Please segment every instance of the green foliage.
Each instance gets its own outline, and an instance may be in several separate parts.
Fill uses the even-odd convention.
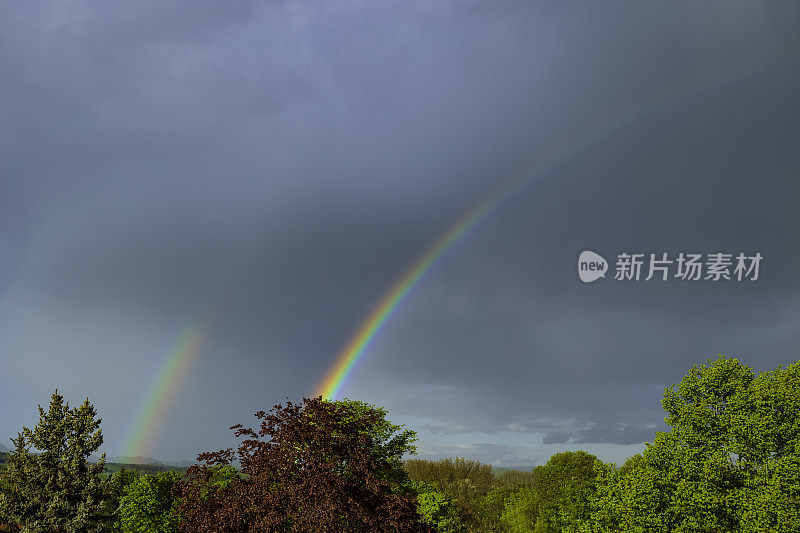
[[[590,509],[588,503],[596,488],[597,476],[595,465],[598,461],[595,456],[583,451],[571,451],[553,455],[545,465],[536,467],[530,475],[515,474],[506,478],[505,483],[516,483],[516,488],[510,490],[505,498],[500,520],[507,530],[514,533],[537,532],[577,532],[581,524],[589,517]]]
[[[458,504],[457,500],[448,495],[436,490],[431,486],[423,483],[418,483],[414,485],[418,493],[419,511],[427,522],[435,526],[437,531],[441,533],[457,533],[466,532],[467,528],[464,517],[462,515],[462,509]]]
[[[589,500],[596,490],[596,477],[595,464],[598,460],[595,456],[584,451],[570,451],[553,455],[545,465],[537,467],[534,471],[536,479],[537,509],[533,512],[537,515],[535,532],[569,533],[577,531],[580,524],[590,516]]]
[[[240,478],[240,474],[238,470],[231,465],[222,465],[216,469],[216,471],[209,480],[209,485],[216,489],[228,489],[234,482],[234,481]]]
[[[201,498],[206,498],[210,495],[222,492],[231,487],[237,479],[242,477],[239,471],[234,466],[227,464],[222,465],[215,465],[209,468],[208,472],[209,474],[205,480],[204,484],[200,489],[199,494]]]
[[[411,480],[415,482],[422,482],[430,484],[440,491],[456,499],[471,499],[476,496],[484,496],[495,484],[496,480],[490,465],[458,457],[454,459],[448,458],[435,461],[412,459],[405,461],[404,466]]]
[[[126,488],[139,477],[139,473],[135,469],[123,468],[108,476],[105,486],[105,494],[106,492],[105,503],[106,513],[110,516],[118,516],[120,502],[125,493]]]
[[[524,533],[533,531],[538,517],[539,495],[536,489],[532,487],[521,487],[521,488],[509,494],[505,501],[505,505],[501,517],[503,522],[510,533]]]
[[[146,474],[137,477],[125,487],[124,494],[120,501],[118,526],[123,533],[174,533],[178,531],[178,518],[174,511],[176,503],[173,493],[173,487],[181,478],[181,474],[177,472],[162,472],[155,475]]]
[[[535,473],[531,471],[509,470],[504,470],[496,479],[496,484],[502,487],[514,489],[521,487],[530,487],[534,486],[536,479]]]
[[[388,481],[395,492],[403,492],[408,490],[409,478],[403,466],[402,457],[408,455],[413,455],[417,452],[414,444],[417,438],[414,431],[406,429],[401,425],[391,423],[386,417],[388,413],[386,409],[364,402],[346,399],[326,402],[328,407],[339,421],[337,426],[351,430],[357,427],[362,427],[358,431],[359,435],[368,440],[372,459],[383,466],[376,474],[382,479]],[[313,417],[313,411],[306,411],[306,416]],[[363,421],[368,419],[370,423],[364,426]],[[332,437],[338,436],[334,430]]]
[[[477,530],[485,532],[503,532],[507,531],[507,524],[503,517],[507,500],[515,491],[525,485],[513,485],[517,488],[510,488],[505,486],[508,480],[497,479],[499,486],[492,489],[484,496],[474,501],[471,506],[476,523]],[[524,474],[530,474],[528,471]]]
[[[794,452],[770,462],[769,466],[747,480],[746,493],[747,497],[742,500],[742,510],[741,525],[743,531],[769,531],[779,533],[790,533],[800,531],[800,453]]]
[[[404,466],[410,478],[417,486],[429,486],[429,492],[436,492],[449,503],[449,509],[459,509],[450,513],[446,521],[436,526],[441,528],[445,522],[448,531],[498,531],[500,514],[495,494],[491,500],[487,500],[487,495],[499,485],[490,465],[462,458],[447,458],[435,461],[413,459],[405,461]],[[431,496],[425,496],[430,500]]]
[[[270,414],[256,413],[262,422],[260,431],[233,426],[244,439],[236,456],[232,450],[200,455],[207,465],[190,469],[186,483],[178,471],[148,475],[122,468],[101,481],[104,459],[94,466],[86,458],[103,443],[95,410],[88,402],[73,410],[56,391],[47,412],[39,406],[39,424],[32,430],[24,427],[0,471],[0,531],[47,532],[92,532],[96,531],[216,533],[220,531],[405,531],[545,533],[616,533],[800,532],[800,363],[759,374],[732,358],[724,357],[693,368],[679,384],[666,389],[662,403],[669,428],[619,468],[582,451],[558,453],[531,472],[505,470],[494,476],[491,466],[462,458],[400,461],[413,450],[414,433],[385,420],[386,411],[362,402],[304,399],[304,404],[276,406]],[[241,470],[230,464],[237,459]]]
[[[113,474],[120,470],[133,470],[141,474],[156,474],[160,472],[168,472],[175,471],[185,473],[188,467],[180,467],[166,464],[154,463],[143,464],[129,463],[113,463],[105,462],[105,474]]]
[[[787,532],[800,530],[800,473],[800,364],[757,374],[733,358],[722,356],[706,365],[695,366],[679,385],[666,389],[662,404],[672,431],[658,434],[641,455],[630,460],[618,471],[608,465],[597,467],[600,484],[593,506],[591,531],[704,532],[708,531]]]
[[[669,455],[669,446],[659,447],[661,453],[649,453],[650,447],[643,454],[630,458],[619,471],[612,465],[598,465],[598,492],[593,504],[591,519],[593,527],[592,531],[628,531],[671,532],[674,524],[674,512],[670,509],[671,496],[674,492],[677,480],[664,475],[669,462],[678,460],[677,456]],[[656,440],[660,442],[663,437],[659,435]]]
[[[0,513],[21,526],[23,531],[49,533],[56,531],[85,532],[105,531],[110,521],[104,501],[104,488],[100,476],[103,470],[105,455],[97,464],[90,464],[86,459],[102,445],[103,439],[94,407],[86,400],[79,408],[71,408],[56,391],[52,396],[48,412],[39,406],[39,421],[33,430],[25,427],[13,441],[15,447],[8,457],[8,483],[0,498]],[[32,454],[31,447],[40,452]]]
[[[12,520],[0,510],[0,532],[4,533],[18,530],[13,524]],[[0,498],[2,498],[2,494],[8,490],[9,484],[8,477],[3,466],[0,464]]]
[[[498,476],[494,475],[491,466],[460,458],[435,461],[411,460],[404,462],[410,477],[418,486],[429,487],[428,492],[437,492],[439,496],[424,495],[426,490],[420,491],[420,504],[427,507],[426,516],[446,506],[446,502],[457,502],[463,510],[460,517],[467,531],[560,532],[577,531],[581,523],[589,517],[589,497],[594,494],[597,475],[595,471],[596,456],[579,451],[556,454],[547,463],[529,472],[510,470],[504,471]]]

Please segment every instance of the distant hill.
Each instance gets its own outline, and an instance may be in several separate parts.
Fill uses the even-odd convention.
[[[197,462],[187,460],[169,461],[160,460],[152,458],[139,457],[113,456],[106,458],[106,464],[109,469],[113,471],[117,470],[123,467],[130,467],[142,471],[160,471],[177,470],[184,471]],[[0,445],[0,463],[5,463],[8,458],[8,454],[11,450],[7,446]],[[89,462],[98,462],[99,456],[89,456]]]
[[[160,472],[171,471],[185,472],[193,463],[189,461],[177,461],[173,463],[163,462],[145,458],[128,458],[131,459],[137,459],[148,460],[148,462],[135,463],[130,461],[118,462],[113,460],[105,462],[105,471],[102,476],[107,476],[122,469],[132,469],[137,471],[141,474],[156,474]],[[7,452],[0,451],[0,473],[5,467],[9,457]],[[98,457],[90,457],[89,462],[96,462]]]
[[[141,474],[156,474],[160,472],[173,471],[186,472],[187,468],[183,467],[161,464],[146,464],[124,463],[109,462],[105,464],[105,475],[109,475],[123,469],[134,470],[138,471]]]
[[[187,460],[169,461],[145,457],[115,456],[106,457],[106,463],[128,464],[145,465],[152,465],[170,467],[188,468],[196,462]],[[97,457],[92,457],[92,460],[97,460]]]
[[[504,467],[498,466],[492,466],[493,473],[496,475],[502,474],[505,471],[511,470],[529,472],[527,471],[531,471],[536,467],[532,466],[508,466]]]

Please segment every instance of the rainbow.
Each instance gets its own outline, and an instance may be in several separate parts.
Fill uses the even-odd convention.
[[[342,354],[318,388],[317,396],[321,396],[326,399],[332,399],[343,385],[354,366],[394,313],[426,274],[430,272],[449,250],[454,247],[514,189],[519,186],[522,180],[514,180],[501,190],[493,195],[489,200],[478,205],[464,216],[433,244],[429,250],[418,260],[384,296],[344,349]]]
[[[150,385],[138,411],[138,416],[121,455],[129,457],[142,457],[151,452],[157,432],[163,422],[168,406],[178,391],[181,379],[186,373],[190,364],[200,351],[204,339],[203,328],[204,321],[198,319],[185,326],[178,336],[163,361]]]
[[[670,105],[677,104],[700,92],[742,79],[756,72],[784,68],[787,61],[764,68],[754,68],[750,66],[723,73],[714,73],[690,85],[682,87],[667,87],[646,99],[585,127],[553,147],[536,164],[515,174],[496,192],[490,195],[465,214],[440,237],[395,283],[372,310],[343,349],[316,389],[316,395],[328,399],[335,399],[360,359],[411,292],[440,261],[479,224],[493,213],[498,207],[536,179],[544,177],[574,157],[628,126]]]

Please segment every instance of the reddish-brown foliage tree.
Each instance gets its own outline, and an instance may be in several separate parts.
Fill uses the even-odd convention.
[[[405,489],[408,480],[401,463],[402,454],[413,450],[414,433],[387,422],[384,410],[360,402],[344,401],[330,402],[318,398],[304,398],[302,404],[277,405],[268,413],[261,411],[254,415],[261,420],[258,431],[238,425],[232,427],[237,437],[244,437],[236,453],[231,449],[201,454],[198,458],[205,465],[193,467],[187,472],[190,481],[177,485],[178,494],[181,499],[177,509],[182,518],[181,531],[189,533],[260,532],[431,532],[431,528],[419,515],[415,496]],[[240,470],[237,475],[230,467],[238,459]]]

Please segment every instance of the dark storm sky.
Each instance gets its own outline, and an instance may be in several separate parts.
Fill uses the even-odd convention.
[[[88,395],[102,415],[106,452],[120,454],[150,381],[182,327],[204,309],[206,342],[165,411],[151,456],[179,459],[232,444],[227,428],[280,401],[310,394],[378,299],[450,225],[520,170],[550,159],[556,146],[568,152],[495,210],[422,281],[367,352],[342,394],[385,406],[391,419],[419,431],[423,456],[460,455],[501,464],[535,464],[560,449],[585,449],[614,460],[633,453],[662,426],[661,393],[697,363],[726,352],[761,370],[798,360],[800,305],[800,224],[800,6],[788,3],[724,2],[542,2],[490,1],[222,2],[7,2],[0,11],[0,436],[36,422],[36,409],[56,387],[75,404]],[[597,250],[613,262],[618,252],[759,252],[765,257],[755,282],[579,282],[575,262],[583,249]]]

